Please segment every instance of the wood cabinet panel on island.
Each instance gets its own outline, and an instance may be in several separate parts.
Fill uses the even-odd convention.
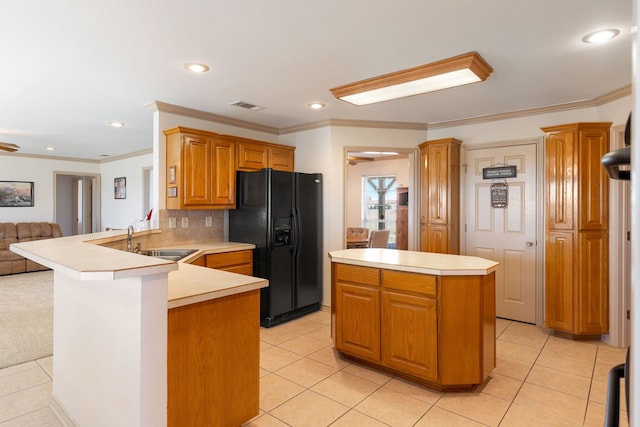
[[[486,379],[496,363],[495,328],[495,262],[473,257],[378,249],[351,249],[329,253],[332,260],[332,331],[336,349],[346,355],[376,367],[441,390],[455,390],[472,388]],[[457,256],[459,265],[452,270],[431,272],[425,265],[451,262]],[[483,268],[471,272],[468,263],[478,261]],[[422,268],[430,273],[421,273]]]

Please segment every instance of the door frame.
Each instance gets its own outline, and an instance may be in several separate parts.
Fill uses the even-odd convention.
[[[466,225],[467,219],[466,186],[465,175],[468,167],[467,160],[467,150],[498,148],[506,148],[514,146],[535,144],[536,148],[536,184],[537,188],[536,203],[536,219],[535,229],[536,263],[535,302],[536,306],[535,313],[535,325],[545,327],[544,246],[545,239],[544,232],[544,137],[533,137],[524,139],[474,144],[462,144],[460,176],[460,211],[462,216],[460,223],[460,246],[461,254],[466,254],[466,246],[467,236]]]
[[[54,222],[62,221],[63,219],[57,217],[58,194],[59,190],[57,187],[57,176],[69,176],[73,178],[90,179],[93,181],[90,205],[91,213],[90,219],[93,231],[100,231],[101,225],[101,175],[93,173],[72,172],[60,171],[53,171],[53,212],[52,217]],[[84,220],[86,220],[87,213],[87,209],[85,205],[82,206]],[[72,224],[73,222],[73,218],[71,218]],[[85,187],[83,184],[83,190]],[[85,203],[89,203],[87,200]]]
[[[348,152],[376,151],[392,151],[401,154],[408,155],[409,163],[409,188],[414,190],[409,191],[408,200],[409,205],[408,210],[408,250],[419,251],[419,224],[417,223],[419,216],[419,206],[420,201],[419,194],[420,190],[419,183],[420,178],[419,173],[420,153],[417,147],[411,148],[371,146],[343,146],[343,189],[342,236],[341,240],[343,249],[346,249],[347,209],[348,187]]]

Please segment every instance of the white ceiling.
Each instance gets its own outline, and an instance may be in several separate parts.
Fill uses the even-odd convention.
[[[152,147],[152,114],[145,106],[156,100],[280,129],[334,119],[413,122],[427,124],[587,100],[591,100],[631,84],[631,0],[537,0],[533,1],[477,0],[334,0],[312,1],[288,0],[202,0],[16,1],[2,0],[0,19],[0,141],[18,144],[22,153],[98,160],[148,149]],[[495,70],[486,82],[359,108],[333,98],[329,88],[476,50]],[[615,27],[621,34],[606,45],[584,45],[580,39],[592,30]],[[212,70],[199,76],[185,71],[184,62],[205,62]],[[259,111],[249,111],[228,105],[239,100],[266,107]],[[326,109],[314,112],[305,106],[314,100],[328,104]],[[109,128],[108,121],[126,122],[124,129]],[[57,147],[55,152],[44,151],[47,146]]]

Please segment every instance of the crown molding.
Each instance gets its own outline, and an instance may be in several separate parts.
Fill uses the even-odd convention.
[[[331,126],[354,127],[379,128],[391,129],[416,130],[422,130],[426,131],[428,127],[427,123],[407,122],[381,121],[353,120],[342,119],[331,119],[323,121],[316,122],[280,129],[279,135],[314,129]]]
[[[258,124],[247,121],[236,119],[199,110],[175,105],[158,101],[154,101],[146,106],[149,110],[162,112],[184,116],[233,126],[278,135],[280,130],[277,128]]]
[[[45,155],[31,154],[23,154],[18,152],[8,153],[0,152],[0,156],[27,158],[33,158],[49,160],[66,161],[100,164],[139,156],[153,153],[153,148],[117,156],[110,157],[107,159],[92,159]]]
[[[516,118],[576,109],[593,107],[609,103],[618,99],[631,95],[631,85],[629,85],[600,96],[591,100],[586,100],[567,103],[508,112],[456,120],[429,123],[429,129],[445,128],[469,125]]]

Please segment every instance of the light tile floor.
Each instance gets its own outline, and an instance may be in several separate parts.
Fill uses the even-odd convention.
[[[441,393],[371,369],[343,359],[333,349],[330,334],[330,316],[328,312],[321,311],[273,328],[261,329],[261,360],[260,415],[248,423],[244,427],[313,426],[351,427],[402,426],[603,426],[608,371],[611,367],[624,362],[626,350],[609,346],[599,342],[577,342],[555,337],[547,330],[531,325],[497,319],[497,366],[485,383],[472,392]],[[0,370],[0,427],[47,426],[61,426],[48,407],[51,391],[52,357]],[[622,404],[621,425],[626,425],[626,409]]]

